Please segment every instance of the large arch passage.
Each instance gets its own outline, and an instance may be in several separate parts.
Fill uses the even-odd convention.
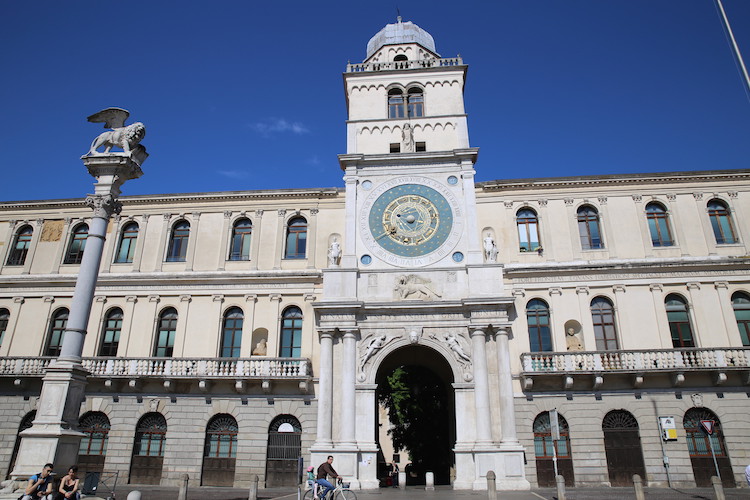
[[[376,438],[379,448],[384,451],[385,462],[398,461],[400,469],[407,471],[407,484],[424,484],[426,471],[434,472],[435,484],[450,484],[455,472],[455,459],[453,451],[456,442],[454,380],[452,368],[444,357],[431,348],[419,345],[410,345],[394,350],[381,362],[376,375],[378,411]],[[385,455],[391,449],[394,456]]]

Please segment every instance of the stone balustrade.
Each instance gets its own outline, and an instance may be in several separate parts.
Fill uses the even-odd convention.
[[[629,350],[567,352],[543,352],[525,353],[521,355],[522,370],[520,376],[524,390],[545,390],[586,391],[659,388],[674,387],[702,387],[728,385],[750,385],[750,348],[745,347],[732,348]]]
[[[525,353],[521,356],[523,371],[527,373],[546,372],[567,372],[586,371],[590,372],[627,371],[643,372],[652,370],[750,368],[750,348],[714,348],[710,349],[621,350],[613,351],[554,352]]]
[[[401,61],[360,63],[348,63],[346,73],[363,72],[372,72],[394,70],[425,69],[426,68],[456,66],[464,65],[461,57],[453,58],[442,58]]]
[[[269,358],[265,357],[237,358],[123,358],[93,357],[82,359],[82,364],[92,378],[130,378],[151,377],[166,378],[237,379],[306,379],[311,378],[312,374],[309,358]],[[0,376],[43,376],[47,367],[54,357],[2,357],[0,361]]]

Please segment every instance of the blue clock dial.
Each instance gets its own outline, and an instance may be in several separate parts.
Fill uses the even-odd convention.
[[[453,224],[453,213],[447,200],[433,188],[418,184],[404,184],[385,191],[374,203],[369,214],[369,227],[375,241],[387,251],[402,257],[419,257],[437,250],[449,237]]]

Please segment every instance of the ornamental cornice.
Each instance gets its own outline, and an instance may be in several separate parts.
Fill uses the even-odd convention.
[[[480,182],[476,184],[477,188],[487,192],[497,191],[579,187],[586,186],[622,186],[638,184],[660,184],[675,183],[680,184],[725,181],[745,181],[750,180],[750,170],[717,170],[715,171],[694,171],[636,174],[620,174],[589,176],[500,180]]]

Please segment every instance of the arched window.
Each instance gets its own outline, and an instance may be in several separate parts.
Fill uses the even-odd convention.
[[[115,259],[115,263],[132,263],[134,255],[139,229],[138,223],[133,222],[128,222],[123,228],[121,232],[120,241],[117,249],[117,253]]]
[[[646,205],[646,214],[653,247],[670,246],[674,245],[671,233],[668,214],[664,206],[659,203],[651,202]]]
[[[296,464],[301,452],[301,426],[297,418],[291,415],[279,415],[274,419],[269,427],[266,467],[266,487],[293,486],[297,483]]]
[[[33,229],[30,225],[25,225],[18,230],[15,236],[7,261],[7,265],[12,266],[17,265],[19,266],[24,265],[25,261],[31,242],[33,234]]]
[[[170,307],[163,310],[159,316],[157,336],[154,352],[154,357],[171,357],[173,353],[178,315],[176,310]]]
[[[590,206],[581,206],[577,212],[577,218],[582,250],[599,249],[603,248],[599,220],[599,215],[596,209]]]
[[[743,346],[750,346],[750,296],[743,292],[737,292],[732,295],[732,304],[740,335]],[[0,314],[0,323],[2,317]]]
[[[302,331],[302,324],[303,318],[302,311],[296,305],[285,309],[282,315],[281,342],[279,355],[282,357],[300,357],[301,353]]]
[[[27,413],[21,421],[19,426],[17,435],[15,443],[10,460],[10,464],[8,468],[8,474],[5,479],[10,479],[10,474],[14,469],[17,456],[20,445],[21,439],[20,433],[25,430],[32,427],[33,421],[36,415],[36,410],[32,410],[31,412]]]
[[[245,261],[250,260],[252,225],[251,220],[244,218],[235,222],[233,227],[229,260],[238,261]]]
[[[533,352],[549,352],[553,350],[550,328],[550,317],[548,305],[543,301],[539,299],[534,299],[529,301],[526,308],[526,312],[529,335],[530,349]]]
[[[633,486],[633,475],[637,474],[645,480],[646,476],[638,423],[634,416],[630,412],[623,410],[613,410],[606,414],[602,422],[602,428],[604,436],[604,443],[608,470],[611,486]]]
[[[532,209],[524,208],[518,211],[516,215],[516,219],[519,238],[520,251],[524,252],[531,251],[535,251],[540,247],[538,227],[538,220],[537,215]]]
[[[2,308],[0,311],[0,347],[4,340],[4,336],[8,326],[9,322],[10,314],[7,309]]]
[[[723,201],[717,199],[713,199],[708,202],[707,206],[709,218],[711,223],[717,244],[733,244],[737,243],[737,239],[730,212],[727,206]]]
[[[692,329],[688,312],[688,307],[686,301],[680,296],[676,294],[670,294],[665,299],[665,305],[672,339],[673,347],[678,348],[695,347]]]
[[[59,356],[61,349],[65,330],[67,327],[69,312],[67,308],[61,308],[54,312],[50,322],[45,351],[44,356]]]
[[[84,478],[86,472],[102,472],[104,469],[104,463],[107,449],[108,439],[108,435],[110,428],[110,421],[104,413],[100,412],[89,412],[80,417],[79,424],[80,430],[84,435],[80,443],[79,452],[78,464]]]
[[[184,220],[181,220],[174,225],[170,237],[166,260],[169,262],[185,262],[187,251],[190,234],[190,223]]]
[[[619,350],[613,305],[607,298],[601,297],[595,297],[592,301],[590,306],[596,342],[596,349],[601,351],[608,350]]]
[[[203,468],[201,482],[202,486],[233,486],[234,482],[236,456],[237,452],[237,444],[238,426],[235,418],[227,414],[218,414],[213,417],[207,425],[205,438]]]
[[[388,98],[389,118],[404,118],[406,114],[403,91],[397,88],[393,88],[388,91]]]
[[[226,311],[223,321],[222,342],[220,357],[239,357],[242,337],[242,332],[244,316],[241,308],[233,307]]]
[[[404,54],[398,54],[400,55],[396,55],[393,60],[396,61],[407,61],[408,59],[406,55]]]
[[[290,259],[304,259],[306,255],[307,223],[305,219],[301,217],[297,217],[290,220],[287,227],[286,248],[286,253],[285,258]]]
[[[80,264],[82,261],[89,229],[88,225],[84,223],[75,227],[72,233],[67,253],[66,254],[64,262],[66,264]]]
[[[123,313],[120,308],[112,308],[106,315],[103,324],[101,338],[101,342],[98,355],[103,356],[113,357],[117,355],[118,346],[122,327]]]
[[[566,486],[574,487],[574,477],[570,441],[569,429],[566,419],[558,413],[558,423],[560,436],[559,440],[552,440],[550,417],[549,412],[543,412],[536,417],[533,423],[534,443],[537,473],[537,479],[539,487],[548,487],[556,485],[553,458],[556,454],[558,462],[558,473],[564,477]]]
[[[424,98],[422,89],[418,87],[412,87],[407,90],[408,98],[408,116],[411,118],[416,117],[420,117],[424,116]]]
[[[160,484],[166,440],[167,424],[165,418],[159,413],[147,413],[140,420],[136,428],[133,450],[133,455],[131,460],[130,483],[137,484]]]
[[[716,467],[717,465],[723,486],[727,488],[735,488],[735,483],[731,463],[727,451],[721,424],[717,415],[707,408],[691,408],[685,413],[683,424],[686,434],[686,439],[695,481],[697,487],[706,487],[711,486],[711,477],[716,475]],[[701,422],[707,420],[713,423],[713,433],[709,436],[705,431]],[[716,461],[714,465],[714,456]]]

